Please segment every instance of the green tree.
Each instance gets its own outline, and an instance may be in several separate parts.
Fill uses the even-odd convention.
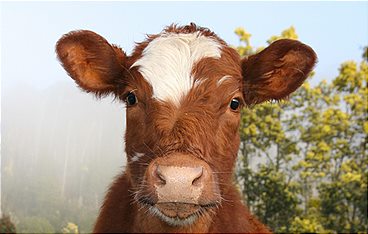
[[[346,62],[341,65],[338,76],[330,83],[323,81],[312,88],[307,80],[291,97],[289,101],[277,103],[268,102],[251,108],[247,107],[242,111],[241,128],[241,144],[236,177],[244,198],[251,210],[255,214],[275,232],[359,232],[367,230],[367,163],[368,126],[367,117],[368,108],[367,101],[367,81],[368,73],[367,46],[363,54],[363,60],[359,65],[353,61]],[[250,41],[251,34],[238,27],[235,32],[239,36],[240,44],[237,49],[242,56],[248,56],[263,48],[252,48]],[[282,32],[280,36],[272,36],[266,43],[283,38],[298,39],[294,28],[290,27]]]
[[[367,189],[368,167],[367,148],[368,140],[367,136],[368,132],[368,108],[367,104],[368,91],[367,87],[368,73],[368,64],[364,53],[363,60],[359,65],[353,61],[343,63],[339,69],[340,73],[333,82],[333,92],[338,93],[342,99],[339,105],[341,114],[347,122],[343,124],[338,123],[339,131],[335,136],[331,163],[333,167],[327,181],[324,181],[319,187],[321,201],[321,211],[328,228],[337,228],[337,230],[344,232],[357,232],[367,230]]]
[[[341,232],[355,232],[367,230],[367,214],[366,210],[367,204],[367,132],[364,126],[367,125],[367,60],[361,62],[358,69],[357,62],[351,61],[341,64],[338,75],[330,85],[323,81],[313,89],[305,85],[292,101],[301,107],[303,105],[297,122],[302,123],[299,128],[301,144],[299,144],[302,153],[298,164],[293,168],[299,173],[303,191],[304,217],[310,216],[312,212],[320,219],[326,229]],[[320,212],[310,211],[309,199],[319,200],[320,207],[316,207]],[[298,100],[303,100],[301,104]]]

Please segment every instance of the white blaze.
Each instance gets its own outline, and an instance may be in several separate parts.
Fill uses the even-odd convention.
[[[143,76],[151,85],[153,89],[153,97],[162,101],[171,101],[178,106],[181,98],[187,94],[193,85],[194,79],[191,75],[191,72],[194,64],[203,58],[221,58],[221,44],[213,38],[204,36],[197,32],[189,34],[166,33],[150,42],[146,48],[144,49],[142,57],[133,64],[132,67],[139,66],[139,71]]]

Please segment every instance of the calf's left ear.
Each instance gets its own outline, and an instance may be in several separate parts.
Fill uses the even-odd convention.
[[[279,100],[285,98],[299,87],[308,76],[316,63],[317,57],[312,48],[296,40],[284,39],[276,41],[260,52],[242,60],[243,88],[244,101],[249,105],[256,104],[269,100]]]
[[[63,36],[56,44],[56,53],[61,63],[70,76],[84,91],[93,93],[99,96],[106,94],[117,92],[124,83],[124,75],[126,59],[125,53],[118,47],[109,43],[101,36],[91,31],[85,30],[81,30],[79,31],[73,31]]]

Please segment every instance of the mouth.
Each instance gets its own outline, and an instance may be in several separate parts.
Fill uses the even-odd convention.
[[[199,204],[176,202],[153,203],[148,200],[144,199],[139,199],[139,203],[144,206],[148,208],[149,212],[153,215],[157,217],[164,222],[171,226],[190,226],[202,216],[207,215],[209,210],[219,207],[217,203],[209,203],[203,205]]]

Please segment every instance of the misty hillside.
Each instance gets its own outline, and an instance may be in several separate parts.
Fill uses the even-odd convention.
[[[111,97],[98,100],[90,94],[83,93],[71,82],[62,82],[54,85],[44,90],[37,90],[30,86],[17,86],[12,89],[2,90],[1,156],[2,160],[2,211],[6,214],[11,214],[17,224],[26,231],[28,218],[36,218],[44,222],[48,222],[58,231],[59,225],[63,225],[67,222],[72,222],[80,224],[80,231],[89,231],[94,220],[104,194],[109,184],[116,175],[122,170],[126,160],[124,152],[125,106],[117,101],[113,102]]]

